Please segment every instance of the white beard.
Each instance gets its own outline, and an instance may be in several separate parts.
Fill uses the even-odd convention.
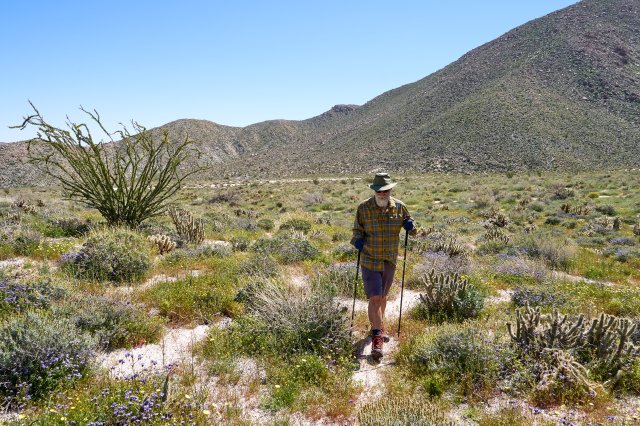
[[[387,207],[389,203],[389,197],[381,198],[374,196],[376,204],[378,207],[383,208]]]

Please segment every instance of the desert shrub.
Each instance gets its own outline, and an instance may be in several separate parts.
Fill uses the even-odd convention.
[[[525,285],[517,285],[513,290],[511,297],[511,301],[518,307],[523,307],[528,305],[534,307],[538,306],[545,307],[558,307],[564,305],[567,301],[567,296],[548,285],[537,286],[523,284]]]
[[[302,239],[287,235],[281,235],[271,238],[262,238],[257,240],[252,247],[255,252],[262,253],[271,254],[278,260],[284,263],[293,263],[314,258],[319,255],[319,250],[306,239]]]
[[[477,391],[494,388],[499,378],[507,374],[509,368],[513,367],[511,360],[516,357],[510,347],[500,340],[500,336],[494,336],[472,324],[464,325],[446,325],[428,333],[420,334],[401,346],[397,359],[400,364],[406,366],[413,375],[420,379],[436,378],[445,386],[457,388],[460,393],[471,396]]]
[[[563,219],[557,216],[553,215],[553,216],[548,216],[544,223],[550,225],[557,225],[561,223]]]
[[[546,267],[542,261],[529,259],[525,257],[515,256],[506,254],[502,254],[496,257],[496,261],[492,268],[495,273],[495,279],[511,285],[531,285],[547,283],[551,280],[551,273]]]
[[[628,237],[617,237],[610,239],[609,242],[614,245],[619,245],[632,246],[636,245],[636,240],[632,238]]]
[[[234,300],[235,290],[235,276],[237,269],[232,267],[228,264],[219,264],[215,275],[206,275],[195,277],[189,277],[173,282],[162,282],[146,290],[141,296],[141,300],[158,308],[159,314],[173,322],[180,323],[187,323],[191,322],[206,323],[210,322],[222,313],[234,317],[237,313],[237,304]]]
[[[173,144],[166,129],[160,140],[137,123],[133,123],[134,131],[131,135],[126,127],[113,133],[104,128],[97,112],[91,113],[81,108],[105,134],[108,140],[95,142],[85,123],[68,123],[69,130],[57,128],[46,122],[40,113],[32,104],[34,113],[25,118],[20,128],[24,129],[29,125],[38,129],[39,138],[30,140],[29,159],[46,174],[60,183],[67,197],[78,200],[88,206],[97,209],[110,225],[127,225],[134,228],[146,219],[159,215],[165,210],[166,203],[178,190],[185,179],[201,170],[198,166],[185,172],[183,167],[179,167],[191,154],[191,141],[187,139]],[[114,134],[119,140],[118,149],[112,149],[108,141],[113,141]]]
[[[574,243],[566,239],[539,234],[524,235],[515,245],[515,250],[532,258],[536,258],[544,260],[549,267],[556,269],[568,270],[575,255],[576,251],[576,247]]]
[[[429,272],[433,269],[436,273],[451,274],[468,274],[473,270],[473,266],[471,260],[468,256],[450,256],[444,252],[439,252],[427,251],[423,253],[413,271],[414,275],[419,276]]]
[[[456,422],[448,418],[447,414],[438,408],[430,401],[414,397],[407,398],[403,397],[389,397],[385,396],[377,400],[369,402],[361,407],[357,414],[358,424],[365,426],[381,426],[404,425],[429,426],[441,425],[444,426],[454,426]]]
[[[352,259],[357,258],[358,251],[355,247],[350,244],[346,243],[336,244],[331,254],[337,259],[343,261]]]
[[[67,290],[54,286],[50,279],[31,280],[14,277],[7,277],[0,280],[0,319],[10,314],[39,309],[48,309],[52,302],[63,298]]]
[[[349,327],[345,312],[336,305],[329,293],[318,290],[309,291],[308,289],[285,288],[268,281],[247,303],[247,312],[251,320],[240,323],[241,334],[248,335],[254,340],[256,335],[269,336],[271,343],[257,351],[272,350],[282,354],[313,353],[320,355],[328,355],[335,358],[345,356],[350,353]]]
[[[564,200],[568,198],[572,197],[576,194],[573,189],[566,187],[561,184],[552,184],[549,188],[549,192],[551,200]]]
[[[290,407],[300,398],[303,389],[322,387],[324,383],[330,378],[330,371],[325,361],[317,355],[313,354],[302,354],[300,355],[294,355],[287,359],[272,362],[266,372],[268,382],[273,383],[269,397],[265,402],[265,407],[274,410]]]
[[[15,318],[0,325],[0,393],[5,397],[5,404],[14,405],[28,399],[39,400],[48,396],[50,392],[62,387],[70,386],[87,372],[92,355],[95,342],[89,335],[80,331],[68,320],[51,318],[47,316],[28,312],[25,316]]]
[[[90,333],[95,337],[100,348],[106,350],[113,350],[118,348],[129,347],[155,341],[159,338],[162,332],[163,324],[159,318],[151,316],[145,311],[138,307],[129,303],[123,303],[100,296],[88,296],[90,297],[76,298],[72,299],[53,310],[55,316],[67,318],[80,330]]]
[[[183,391],[174,389],[174,383],[165,374],[140,376],[136,374],[124,379],[109,378],[105,375],[99,376],[82,386],[78,386],[74,393],[62,393],[55,395],[39,414],[29,419],[33,424],[58,426],[69,425],[127,425],[140,424],[152,426],[201,425],[211,424],[211,415],[214,409],[190,396],[188,399]]]
[[[190,257],[202,258],[205,257],[226,257],[232,254],[232,245],[218,242],[205,242],[196,247],[192,249],[187,250],[187,255]]]
[[[598,204],[600,205],[596,205],[595,210],[600,213],[609,216],[616,216],[617,214],[617,210],[613,206],[605,204]]]
[[[296,218],[292,218],[287,220],[280,224],[279,230],[291,230],[300,231],[304,233],[308,233],[311,229],[312,225],[308,220]]]
[[[248,250],[251,245],[251,241],[247,237],[241,236],[235,236],[230,239],[230,240],[233,250],[236,251],[244,252],[244,251]]]
[[[266,231],[270,231],[274,229],[275,225],[273,221],[274,220],[263,218],[257,221],[257,227]]]
[[[151,266],[150,248],[145,238],[140,233],[123,228],[109,228],[93,231],[76,256],[67,260],[66,265],[70,266],[76,276],[89,279],[104,280],[110,280],[116,282],[135,281],[141,279],[149,270]]]
[[[49,221],[49,226],[43,234],[48,237],[80,237],[88,233],[91,228],[91,223],[87,221],[76,218],[62,218]]]
[[[26,228],[22,228],[18,233],[13,236],[13,240],[11,243],[13,250],[16,255],[23,256],[29,256],[35,252],[41,244],[42,240],[42,235],[37,231],[30,229]]]
[[[415,318],[439,322],[448,321],[462,321],[472,318],[476,318],[480,313],[484,305],[484,296],[471,284],[465,279],[461,279],[458,274],[436,274],[433,269],[430,273],[421,276],[422,288],[420,299],[421,303],[414,308],[411,314]]]
[[[241,274],[249,276],[272,277],[278,276],[280,273],[280,269],[276,261],[269,254],[257,253],[247,259],[241,264],[240,271]]]
[[[480,256],[497,254],[505,252],[509,247],[509,242],[502,239],[494,239],[486,240],[480,241],[475,251]]]
[[[626,262],[633,259],[640,258],[640,251],[636,249],[632,249],[627,247],[613,246],[605,248],[602,252],[602,255],[612,258],[619,262]]]
[[[357,292],[357,297],[362,300],[366,299],[363,286],[360,280],[355,282],[356,268],[356,263],[346,263],[331,266],[326,270],[319,273],[315,284],[332,295],[337,296],[352,298],[354,291],[354,284]]]
[[[529,203],[527,208],[536,212],[540,212],[544,211],[545,206],[543,203],[539,202],[535,201],[537,202],[533,202]]]

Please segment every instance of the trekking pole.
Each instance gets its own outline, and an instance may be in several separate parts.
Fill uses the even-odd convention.
[[[406,230],[404,246],[404,254],[403,267],[401,287],[401,295],[400,302],[399,317],[397,335],[399,339],[400,336],[401,326],[402,308],[403,298],[404,282],[406,265],[407,247],[408,235],[409,231]]]
[[[352,309],[351,323],[350,330],[350,334],[352,334],[354,325],[355,307],[357,292],[358,281],[359,267],[360,262],[361,250],[358,251],[358,256],[356,270],[356,277],[354,283],[354,295]]]

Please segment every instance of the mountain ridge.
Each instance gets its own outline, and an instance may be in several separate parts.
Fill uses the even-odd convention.
[[[192,162],[208,168],[198,179],[241,176],[280,177],[310,174],[360,173],[383,169],[398,172],[450,171],[463,172],[521,170],[579,170],[598,168],[638,167],[640,162],[640,3],[634,0],[585,0],[522,25],[468,52],[452,63],[421,79],[384,92],[362,105],[337,105],[320,115],[303,120],[270,120],[243,127],[224,126],[207,120],[184,119],[173,121],[150,131],[170,130],[172,139],[179,140],[189,134],[202,154]],[[0,174],[0,187],[7,183]],[[7,147],[0,146],[0,158]]]

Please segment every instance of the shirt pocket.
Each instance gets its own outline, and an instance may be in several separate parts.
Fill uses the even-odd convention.
[[[392,229],[396,229],[398,230],[402,227],[403,223],[403,217],[401,212],[397,212],[396,214],[392,215],[389,216],[389,224]]]

